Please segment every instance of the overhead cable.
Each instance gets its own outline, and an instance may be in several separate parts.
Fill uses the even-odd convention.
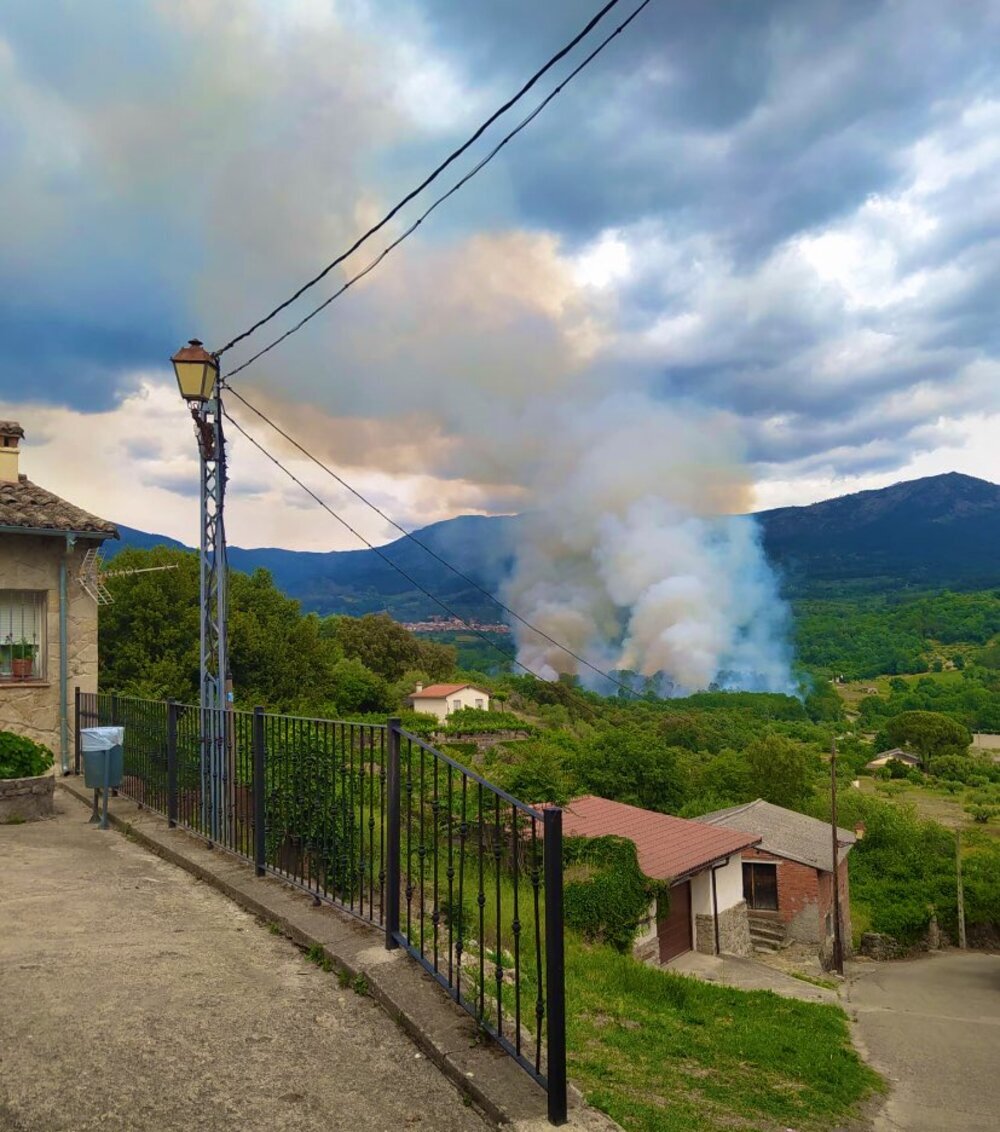
[[[246,330],[237,335],[216,352],[219,357],[270,321],[328,275],[334,269],[395,217],[400,210],[417,196],[480,138],[486,130],[510,109],[554,66],[578,45],[621,0],[609,0],[568,43],[553,56],[509,99],[488,117],[468,139],[442,162],[414,189],[405,196],[380,220],[361,236],[348,248],[293,294]]]
[[[460,615],[444,601],[423,586],[405,570],[363,535],[300,479],[272,453],[268,450],[227,411],[223,410],[226,417],[247,440],[353,535],[422,594],[434,602],[446,613],[483,641],[495,651],[537,679],[544,681],[542,677],[517,658],[516,654],[502,647]],[[629,695],[637,696],[636,692],[582,658],[577,658],[588,667]],[[533,630],[558,647],[575,657],[574,653],[538,630]],[[459,570],[449,566],[460,577],[465,577]],[[349,488],[359,499],[363,498],[353,488]],[[446,562],[434,553],[436,559],[447,566]],[[426,544],[418,543],[426,550]]]
[[[468,575],[445,559],[426,543],[398,523],[355,488],[333,469],[316,456],[234,388],[227,386],[228,392],[302,454],[408,539],[414,543],[439,563],[492,602],[501,610],[551,645],[560,650],[604,679],[631,695],[636,695],[635,691],[592,663],[533,624],[502,601]]]
[[[416,231],[427,217],[472,179],[501,152],[504,147],[533,121],[557,95],[607,47],[653,0],[644,1],[619,25],[556,87],[512,130],[483,158],[448,190],[433,201],[417,219],[375,257],[369,264],[346,281],[325,300],[288,329],[242,363],[226,373],[224,377],[231,377],[244,370],[301,329],[357,282],[369,274],[397,247]],[[216,353],[222,353],[240,339],[238,338]],[[334,263],[342,262],[348,252]]]

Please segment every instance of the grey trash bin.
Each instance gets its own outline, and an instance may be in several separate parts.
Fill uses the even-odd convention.
[[[104,794],[101,828],[107,829],[108,795],[111,789],[119,787],[123,779],[124,767],[123,750],[124,728],[119,726],[81,728],[81,750],[83,755],[85,786],[95,790],[94,821],[97,816],[97,802],[96,791],[103,790]]]

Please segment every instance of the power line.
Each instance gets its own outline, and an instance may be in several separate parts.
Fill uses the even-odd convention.
[[[236,421],[228,411],[223,410],[225,416],[245,438],[313,499],[320,506],[339,522],[353,535],[427,598],[433,601],[445,612],[499,653],[537,679],[544,682],[544,678],[518,659],[515,653],[501,647],[484,633],[476,628],[441,599],[429,591],[380,549],[371,542],[330,506],[269,451],[261,443]],[[637,695],[633,689],[629,688],[582,658],[577,657],[588,667],[630,695]],[[538,630],[534,630],[558,647],[575,657],[574,653]],[[464,577],[461,572],[449,566],[459,576]],[[436,555],[433,556],[447,566],[448,564]],[[424,549],[428,549],[423,543],[419,543]],[[525,625],[534,628],[525,621]],[[359,498],[363,498],[355,491]]]
[[[286,432],[274,421],[231,386],[227,386],[228,391],[290,444],[408,539],[412,541],[435,560],[492,602],[501,610],[547,642],[629,694],[636,695],[633,689],[622,683],[534,625],[461,570],[450,563],[413,533],[405,529],[374,503],[368,499],[328,465],[322,461]]]
[[[652,1],[644,1],[596,47],[559,85],[555,87],[537,107],[512,130],[482,159],[449,189],[441,195],[406,229],[364,268],[345,282],[324,301],[312,310],[291,327],[241,364],[225,374],[227,378],[240,373],[302,328],[356,283],[376,268],[392,251],[417,230],[427,217],[472,179],[501,152],[504,147],[536,118],[555,97],[611,43]],[[248,335],[244,334],[219,351],[219,355],[236,342]],[[268,317],[289,305],[285,303]],[[340,263],[349,252],[334,262]],[[267,318],[256,325],[263,325]]]
[[[576,47],[621,0],[609,0],[599,12],[562,48],[543,65],[518,91],[483,122],[467,141],[454,151],[425,178],[419,185],[405,196],[379,221],[355,241],[353,245],[331,262],[293,294],[245,331],[237,335],[216,353],[220,356],[270,321],[328,275],[336,267],[394,218],[401,209],[418,195],[481,137],[485,131],[511,108],[554,66]]]

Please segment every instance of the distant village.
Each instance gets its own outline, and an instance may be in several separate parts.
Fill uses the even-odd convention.
[[[474,619],[464,620],[453,618],[434,617],[424,621],[402,623],[404,628],[413,633],[462,632],[486,632],[500,634],[509,634],[510,630],[508,625],[501,623],[487,623],[478,621]]]

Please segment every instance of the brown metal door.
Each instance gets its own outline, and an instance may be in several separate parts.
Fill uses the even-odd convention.
[[[691,896],[690,881],[669,888],[670,907],[666,916],[658,920],[657,928],[660,964],[665,963],[692,948],[691,929]]]

